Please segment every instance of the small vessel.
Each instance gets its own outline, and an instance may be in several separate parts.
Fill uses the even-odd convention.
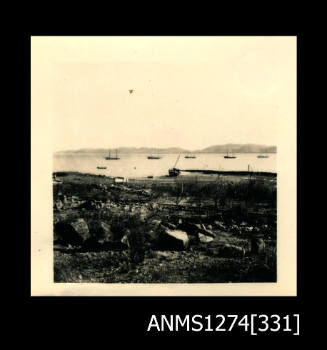
[[[257,158],[269,158],[269,156],[267,155],[258,155]]]
[[[116,149],[116,156],[115,157],[111,156],[111,153],[109,149],[109,156],[104,158],[107,160],[119,160],[120,159],[117,154],[118,153]]]
[[[235,159],[236,157],[237,156],[230,155],[228,151],[227,150],[227,154],[223,157],[226,159]]]
[[[157,155],[152,155],[152,154],[146,158],[149,159],[154,159],[152,160],[157,159],[161,159],[160,155],[159,157],[159,152]]]
[[[186,155],[185,158],[188,159],[194,159],[197,157],[194,155]]]
[[[176,166],[180,157],[180,155],[179,155],[174,165],[174,167],[168,170],[169,176],[172,177],[179,176],[180,174],[180,170],[176,168]]]
[[[101,166],[97,166],[97,169],[107,169],[107,167]]]
[[[172,177],[180,175],[180,170],[176,168],[172,168],[168,170],[169,176]]]

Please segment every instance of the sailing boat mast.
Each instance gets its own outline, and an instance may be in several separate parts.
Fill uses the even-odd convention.
[[[117,148],[116,151],[116,156],[115,157],[111,157],[111,152],[109,149],[109,156],[104,159],[109,160],[118,160],[121,158],[118,157]]]
[[[152,154],[151,152],[151,155],[146,158],[150,159],[161,159],[161,157],[159,155],[159,149],[157,149],[157,156]]]
[[[227,154],[223,157],[227,159],[233,159],[237,157],[233,155],[229,155],[229,150],[227,150]]]
[[[180,170],[176,168],[175,168],[177,164],[180,157],[180,155],[179,155],[174,165],[174,167],[168,170],[169,174],[170,177],[171,175],[171,177],[180,175]]]

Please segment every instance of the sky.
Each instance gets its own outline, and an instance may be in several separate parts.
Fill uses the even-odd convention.
[[[47,94],[52,121],[52,139],[54,151],[88,148],[145,147],[180,147],[191,150],[201,149],[213,145],[229,143],[254,143],[268,145],[277,145],[278,119],[287,115],[296,87],[296,37],[32,37],[32,84]]]

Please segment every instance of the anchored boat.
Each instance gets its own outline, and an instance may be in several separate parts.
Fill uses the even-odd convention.
[[[109,156],[104,158],[107,160],[117,160],[121,159],[118,157],[118,153],[116,149],[116,156],[115,157],[111,156],[111,153],[109,149]]]
[[[180,156],[181,155],[179,155],[174,165],[174,167],[168,170],[169,176],[172,177],[179,176],[180,174],[180,170],[176,168],[176,166],[179,160]]]
[[[172,168],[168,170],[170,178],[171,177],[172,177],[180,175],[180,170],[176,168]]]
[[[146,158],[152,160],[158,159],[162,159],[161,158],[159,155],[159,150],[157,154],[158,155],[155,155],[151,154],[151,155]]]
[[[228,151],[227,150],[227,154],[223,157],[226,159],[235,159],[236,157],[237,156],[230,155]]]

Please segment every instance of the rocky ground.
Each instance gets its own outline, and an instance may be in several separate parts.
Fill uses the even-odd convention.
[[[180,184],[170,179],[170,186],[175,186],[178,190],[172,192],[166,187],[153,186],[153,182],[126,184],[116,184],[108,177],[71,173],[57,175],[60,181],[54,185],[54,282],[99,283],[208,283],[231,282],[276,282],[276,211],[263,197],[251,208],[247,207],[246,215],[241,205],[234,205],[242,202],[234,197],[229,199],[226,191],[221,193],[225,203],[220,203],[219,208],[208,197],[199,199],[190,192],[180,197]],[[220,179],[219,185],[220,190],[225,181]],[[269,178],[269,183],[261,186],[272,186]]]

